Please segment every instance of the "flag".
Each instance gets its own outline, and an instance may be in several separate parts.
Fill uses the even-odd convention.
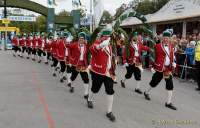
[[[93,0],[94,5],[93,3],[94,7],[94,17],[95,27],[98,27],[100,21],[104,11],[104,7],[102,1],[103,0]]]
[[[56,0],[47,0],[48,5],[52,6],[53,5],[57,5],[55,1]]]
[[[78,7],[82,5],[81,0],[72,0],[72,6],[74,7]]]

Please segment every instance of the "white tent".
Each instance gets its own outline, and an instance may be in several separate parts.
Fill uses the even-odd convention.
[[[154,25],[160,23],[164,23],[172,21],[179,22],[183,22],[183,33],[185,36],[186,30],[186,19],[197,18],[199,18],[200,20],[200,0],[170,0],[167,4],[163,6],[160,10],[153,14],[150,14],[146,15],[147,22],[145,23],[149,23]],[[136,18],[134,17],[130,17],[132,18],[126,18],[128,19],[124,20],[120,26],[125,27],[130,26],[134,26],[142,24],[142,22]]]

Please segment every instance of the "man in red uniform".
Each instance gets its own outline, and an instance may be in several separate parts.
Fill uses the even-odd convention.
[[[70,48],[68,47],[66,47],[65,52],[65,57],[66,71],[66,78],[68,83],[71,83],[70,76],[71,78],[71,65],[69,61],[70,59]],[[67,33],[63,33],[65,34],[64,39],[65,37],[65,45],[68,46],[69,46],[72,41],[72,37],[70,33],[69,32],[65,32]]]
[[[70,50],[70,56],[69,63],[72,65],[71,70],[71,75],[70,80],[73,82],[69,83],[68,82],[68,86],[70,86],[70,92],[73,93],[74,91],[74,87],[73,83],[79,73],[80,73],[82,79],[84,83],[84,98],[87,99],[88,97],[89,85],[88,68],[88,45],[86,39],[86,33],[82,32],[81,31],[78,35],[78,39],[79,38],[77,42],[72,43],[68,46]]]
[[[173,86],[174,88],[173,83],[172,74],[173,68],[177,67],[176,66],[176,64],[174,61],[174,53],[173,46],[170,41],[170,39],[171,33],[168,31],[164,31],[163,33],[163,37],[162,41],[156,44],[155,47],[155,59],[154,66],[155,72],[152,77],[152,79],[149,84],[151,84],[150,85],[149,89],[144,92],[144,95],[146,100],[150,100],[150,96],[149,95],[151,90],[158,85],[163,78],[165,79],[166,83],[166,89],[168,93],[168,99],[166,103],[165,104],[166,107],[175,110],[177,110],[177,108],[173,105],[171,101],[172,98]]]
[[[64,79],[63,79],[66,66],[65,63],[65,52],[66,48],[64,39],[62,36],[59,40],[58,38],[57,50],[57,54],[58,52],[57,57],[60,64],[60,82],[63,83],[64,81]]]
[[[32,41],[33,37],[32,39],[32,34],[29,34],[27,39],[26,42],[26,51],[28,54],[27,59],[29,59],[31,55],[32,50],[31,45],[32,45]]]
[[[16,57],[17,52],[19,48],[18,45],[19,47],[19,41],[17,35],[16,35],[12,38],[11,42],[12,44],[12,48],[14,52],[13,51],[13,56]]]
[[[38,33],[38,42],[37,49],[38,59],[38,63],[41,63],[43,50],[42,49],[44,41],[43,38],[44,38],[42,34],[41,37]]]
[[[124,79],[122,80],[121,81],[121,85],[124,89],[125,87],[125,82],[126,80],[131,78],[134,73],[135,80],[137,81],[137,85],[135,89],[135,92],[141,94],[142,94],[142,91],[140,89],[141,77],[141,73],[143,69],[142,68],[142,51],[148,51],[151,49],[148,47],[143,45],[142,41],[142,37],[141,35],[137,35],[137,33],[135,32],[132,37],[131,40],[129,47],[129,53],[130,53],[129,57],[126,57],[127,52],[124,52],[123,55],[123,62],[126,67],[127,72]]]
[[[26,47],[26,34],[24,33],[22,37],[19,39],[19,43],[21,50],[20,57],[23,58],[23,55],[26,49],[25,45]]]
[[[56,67],[58,63],[57,56],[57,46],[58,48],[57,44],[58,40],[57,42],[57,36],[54,36],[54,38],[51,45],[51,51],[53,64],[51,65],[53,73],[52,73],[55,78],[56,76]]]
[[[37,35],[35,33],[33,38],[32,45],[32,60],[35,61],[36,51],[38,42]]]
[[[53,40],[53,36],[49,36],[49,39],[46,39],[44,47],[44,51],[46,52],[45,64],[47,64],[48,65],[50,61],[51,53],[51,44]]]
[[[106,93],[107,93],[107,111],[106,115],[109,120],[114,121],[115,121],[115,117],[113,113],[112,112],[113,99],[114,93],[113,85],[114,83],[113,79],[115,78],[115,73],[113,66],[115,66],[115,62],[113,61],[112,60],[113,54],[112,50],[112,46],[110,44],[110,39],[111,31],[106,29],[102,31],[101,38],[96,40],[92,46],[90,47],[90,51],[92,55],[91,61],[90,64],[90,68],[92,80],[92,86],[90,94],[87,102],[88,108],[93,108],[93,100],[94,94],[98,93],[102,85],[103,84],[104,84]]]

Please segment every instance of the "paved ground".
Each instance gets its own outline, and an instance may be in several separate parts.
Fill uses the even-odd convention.
[[[181,83],[177,80],[174,80],[175,86],[175,93],[173,101],[178,106],[178,111],[171,110],[164,107],[164,103],[166,99],[167,94],[162,82],[159,87],[154,90],[151,96],[153,101],[146,101],[142,95],[135,94],[133,90],[135,86],[135,80],[131,80],[127,81],[127,88],[123,89],[118,85],[115,86],[114,112],[118,120],[114,123],[107,120],[105,116],[106,105],[104,101],[105,97],[104,90],[102,87],[101,93],[95,98],[96,100],[95,105],[93,110],[86,108],[86,102],[82,99],[83,88],[82,83],[79,78],[75,83],[76,85],[74,94],[69,94],[69,88],[65,87],[65,84],[61,84],[58,79],[51,76],[51,67],[24,59],[12,57],[10,51],[0,51],[0,128],[200,128],[200,94],[194,90],[195,85],[188,83]],[[152,74],[146,70],[143,74],[142,79],[143,89],[147,87]],[[125,73],[125,69],[122,68],[118,68],[119,80]]]

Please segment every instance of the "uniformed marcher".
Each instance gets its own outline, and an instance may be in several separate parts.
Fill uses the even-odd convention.
[[[106,99],[107,101],[107,110],[106,115],[109,120],[114,121],[115,121],[115,117],[112,111],[113,100],[114,92],[113,86],[114,84],[115,74],[115,70],[114,65],[115,67],[115,61],[112,61],[113,55],[112,46],[110,43],[110,39],[111,31],[107,29],[106,29],[102,31],[101,38],[96,40],[92,46],[90,48],[91,54],[92,56],[90,64],[90,69],[92,80],[92,86],[90,94],[89,92],[89,97],[87,102],[88,108],[93,108],[94,95],[98,93],[102,85],[103,84],[104,84],[106,93],[107,95]]]
[[[84,32],[80,32],[78,35],[78,41],[76,42],[71,43],[68,45],[70,52],[70,57],[69,62],[71,65],[71,75],[70,79],[71,83],[68,83],[68,86],[70,86],[70,92],[73,93],[74,91],[74,82],[78,74],[80,73],[82,79],[84,83],[84,98],[86,99],[88,98],[89,84],[88,67],[89,64],[88,59],[89,53],[89,49],[86,38],[86,33]]]
[[[153,65],[154,65],[155,72],[152,77],[152,79],[149,84],[150,86],[144,93],[145,98],[146,100],[150,100],[150,91],[158,85],[163,78],[165,79],[166,85],[166,89],[168,93],[168,98],[166,103],[165,104],[166,107],[174,110],[178,110],[177,109],[172,103],[172,95],[174,87],[173,82],[172,70],[176,67],[176,63],[174,61],[174,53],[173,46],[170,41],[170,39],[171,33],[168,31],[164,31],[162,41],[156,44],[155,47],[155,61]]]
[[[136,85],[135,92],[141,94],[142,94],[142,91],[140,90],[141,82],[141,72],[143,71],[142,64],[142,52],[144,51],[148,51],[151,49],[148,47],[143,45],[142,38],[142,36],[136,34],[138,33],[134,32],[132,37],[131,40],[129,47],[129,53],[130,53],[129,57],[126,57],[127,51],[123,53],[123,63],[126,67],[127,72],[126,73],[125,77],[122,81],[121,79],[121,85],[124,89],[125,87],[125,82],[126,80],[131,78],[133,74],[136,81]]]

